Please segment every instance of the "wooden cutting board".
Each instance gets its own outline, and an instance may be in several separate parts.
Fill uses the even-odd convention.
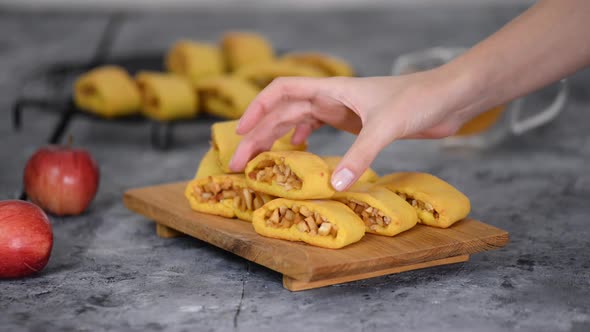
[[[294,291],[319,287],[422,268],[467,261],[470,254],[500,248],[508,242],[510,235],[505,231],[472,219],[467,219],[459,222],[447,229],[441,229],[420,225],[394,237],[387,237],[368,234],[359,242],[337,250],[314,247],[306,244],[262,237],[255,232],[251,224],[237,219],[231,219],[199,213],[192,210],[184,196],[185,182],[181,182],[128,190],[124,195],[124,204],[131,210],[143,215],[157,223],[157,235],[164,237],[171,237],[186,234],[204,241],[283,274],[283,284],[285,288]]]

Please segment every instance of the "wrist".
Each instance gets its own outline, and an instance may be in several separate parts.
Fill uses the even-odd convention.
[[[444,104],[446,114],[452,115],[464,121],[471,119],[488,108],[494,107],[491,96],[488,92],[491,90],[487,87],[488,78],[487,80],[483,71],[474,70],[476,67],[468,63],[461,57],[452,61],[435,69],[443,92]]]

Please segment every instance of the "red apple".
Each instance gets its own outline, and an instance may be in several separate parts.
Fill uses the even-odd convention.
[[[97,191],[99,182],[99,169],[91,155],[85,150],[71,148],[67,146],[58,146],[52,145],[38,150],[29,160],[26,165],[24,175],[24,185],[26,193],[31,200],[45,210],[59,216],[81,214],[89,206]]]
[[[17,278],[30,275],[43,269],[46,265],[50,256],[53,243],[53,236],[51,226],[47,216],[40,208],[33,204],[28,202],[16,200],[9,200],[5,201],[0,201],[0,278]]]

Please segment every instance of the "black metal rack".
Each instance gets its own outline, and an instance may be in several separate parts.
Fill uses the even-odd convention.
[[[76,118],[85,118],[98,121],[121,122],[137,124],[151,122],[150,139],[152,147],[162,150],[166,150],[172,145],[173,137],[173,129],[177,121],[162,122],[135,115],[113,119],[108,119],[83,111],[76,106],[71,93],[66,96],[56,97],[38,97],[19,95],[12,107],[13,129],[19,131],[23,126],[23,114],[25,110],[42,110],[56,113],[59,117],[48,138],[47,143],[54,144],[61,142],[71,122]],[[67,79],[81,74],[95,67],[106,64],[118,65],[124,68],[132,75],[141,70],[162,70],[163,54],[148,54],[117,57],[109,57],[110,49],[117,34],[125,19],[125,15],[119,14],[111,16],[105,28],[92,58],[86,62],[67,62],[54,64],[46,68],[42,68],[30,74],[23,84],[43,79],[52,82],[51,86],[55,89],[63,89]],[[180,122],[186,123],[187,119]]]

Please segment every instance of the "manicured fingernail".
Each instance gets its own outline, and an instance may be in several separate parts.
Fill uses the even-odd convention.
[[[236,132],[239,131],[242,124],[242,118],[240,118],[237,125],[236,130]]]
[[[338,191],[342,191],[343,190],[350,185],[354,178],[354,174],[348,169],[347,168],[343,168],[333,175],[332,178],[331,182],[333,187]]]

